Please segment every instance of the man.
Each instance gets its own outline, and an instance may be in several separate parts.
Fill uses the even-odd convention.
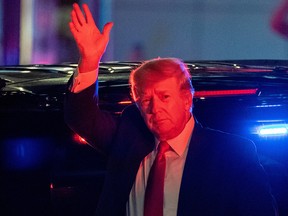
[[[93,147],[107,155],[107,173],[101,197],[97,207],[95,215],[138,215],[153,215],[158,216],[163,215],[228,216],[236,215],[247,216],[269,216],[276,215],[275,210],[264,171],[258,160],[254,145],[250,141],[217,131],[203,128],[194,119],[192,112],[193,90],[189,73],[184,63],[178,59],[172,58],[161,58],[148,61],[132,72],[130,77],[131,91],[135,104],[125,109],[120,117],[115,117],[106,112],[101,111],[98,106],[98,93],[97,88],[98,66],[109,40],[109,36],[113,23],[108,23],[104,26],[103,33],[97,28],[87,5],[83,5],[84,14],[78,5],[74,3],[71,18],[70,28],[80,51],[80,59],[78,68],[73,76],[73,80],[66,97],[65,118],[70,127],[87,140]]]

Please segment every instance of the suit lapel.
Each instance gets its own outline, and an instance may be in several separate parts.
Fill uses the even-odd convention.
[[[115,139],[115,144],[112,150],[111,157],[107,167],[106,184],[104,185],[101,199],[99,203],[99,210],[97,215],[121,215],[120,212],[125,214],[126,203],[129,197],[130,190],[133,185],[140,164],[144,157],[152,151],[154,146],[154,136],[147,128],[136,106],[130,106],[122,113],[122,121],[119,126],[119,130]]]
[[[193,132],[190,142],[188,151],[186,161],[184,168],[179,195],[178,210],[178,215],[185,215],[193,213],[193,209],[197,203],[197,195],[199,192],[202,180],[205,178],[204,173],[202,173],[202,169],[205,162],[205,150],[207,146],[207,142],[205,138],[205,131],[199,123],[196,123]]]

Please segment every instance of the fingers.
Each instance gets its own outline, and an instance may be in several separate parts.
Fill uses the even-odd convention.
[[[74,24],[72,23],[74,22],[69,22],[69,27],[72,34],[75,39],[78,37],[76,37],[77,35],[78,30],[76,29]]]
[[[114,23],[113,22],[109,22],[105,24],[103,28],[103,34],[104,36],[109,38],[110,32],[112,28]]]
[[[79,32],[84,38],[85,34],[90,37],[88,32],[94,32],[94,36],[98,34],[98,35],[101,34],[99,30],[96,25],[91,12],[87,4],[83,4],[83,8],[84,12],[83,14],[77,2],[73,4],[73,9],[71,12],[71,21],[69,24],[70,30],[76,40],[78,36],[79,38]],[[102,33],[103,37],[109,40],[110,32],[113,26],[113,22],[109,22],[104,25]],[[85,14],[86,18],[84,16]]]
[[[86,22],[88,23],[95,24],[95,22],[93,18],[92,14],[87,4],[83,4],[83,8],[86,18]]]
[[[82,25],[86,23],[86,20],[78,4],[76,3],[74,3],[73,6],[73,11],[71,11],[75,13],[77,18],[80,25]]]
[[[83,6],[84,13],[82,13],[80,6],[76,3],[73,4],[73,9],[71,12],[71,19],[74,26],[77,31],[81,31],[81,27],[85,25],[85,24],[92,25],[96,26],[96,25],[91,12],[87,4],[84,3]]]
[[[81,27],[81,24],[80,24],[76,14],[74,10],[71,12],[71,18],[72,22],[69,23],[69,27],[72,23],[74,28],[74,29],[78,31],[80,31]]]

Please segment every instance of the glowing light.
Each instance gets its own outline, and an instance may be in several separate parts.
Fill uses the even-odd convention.
[[[114,73],[115,71],[114,72],[113,68],[108,68],[108,69],[110,73]]]
[[[242,68],[236,64],[233,64],[234,67],[238,69]]]
[[[132,104],[132,101],[128,100],[124,101],[117,102],[119,103],[117,104],[125,105]]]
[[[79,135],[78,134],[74,134],[73,139],[76,143],[81,144],[88,144],[88,142],[83,138]]]
[[[51,147],[51,143],[53,143],[53,139],[48,138],[44,137],[37,138],[33,137],[18,137],[16,138],[12,138],[4,139],[1,147],[3,147],[3,156],[1,159],[3,162],[3,166],[8,170],[26,170],[38,168],[42,166],[48,161],[51,155],[50,155],[52,151]]]
[[[255,107],[260,108],[276,107],[280,107],[283,105],[277,104],[275,105],[259,105]]]
[[[53,189],[54,187],[53,183],[50,183],[50,189]]]
[[[196,91],[194,95],[194,97],[198,98],[209,97],[226,96],[243,95],[251,95],[256,94],[256,93],[258,89],[239,89],[235,90],[214,90],[200,91]]]
[[[258,131],[258,134],[261,136],[272,136],[283,135],[287,135],[288,133],[287,125],[285,124],[277,124],[273,125],[269,125],[261,126]]]

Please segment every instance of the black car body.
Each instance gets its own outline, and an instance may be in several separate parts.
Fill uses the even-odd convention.
[[[66,126],[63,116],[63,103],[68,81],[77,65],[68,63],[60,65],[32,65],[4,66],[0,68],[0,81],[1,157],[1,201],[4,205],[3,212],[9,211],[9,215],[18,215],[26,211],[28,215],[78,215],[81,211],[82,215],[88,215],[93,212],[101,187],[105,170],[105,159],[86,144],[84,140]],[[247,137],[255,142],[261,162],[266,170],[272,186],[272,190],[279,205],[280,215],[287,214],[288,198],[288,184],[287,180],[288,154],[288,62],[281,60],[250,60],[230,61],[186,61],[191,72],[193,85],[195,89],[193,111],[197,120],[204,126],[213,128]],[[130,71],[139,65],[139,62],[103,62],[100,66],[99,83],[100,107],[118,116],[124,108],[132,103],[130,95],[128,80]]]

